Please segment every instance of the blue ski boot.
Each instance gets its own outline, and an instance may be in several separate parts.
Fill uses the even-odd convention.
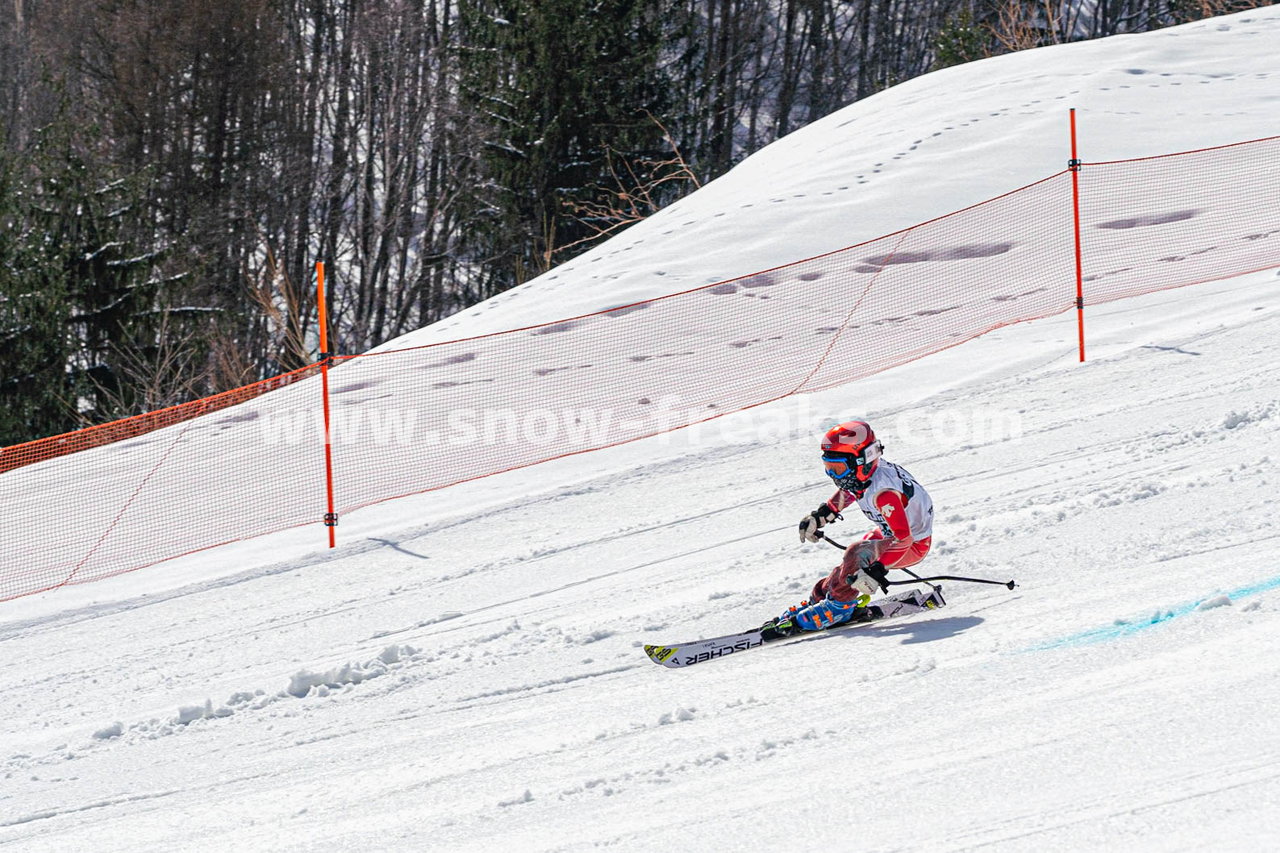
[[[878,561],[846,578],[853,596],[847,600],[832,597],[830,593],[824,600],[817,601],[793,613],[790,617],[802,631],[814,631],[826,629],[844,623],[870,621],[878,616],[867,607],[873,595],[885,590],[885,569]]]
[[[761,628],[763,639],[768,640],[778,639],[800,633],[820,630],[850,621],[868,621],[873,617],[865,605],[867,596],[849,602],[827,599],[811,604],[807,601],[801,601],[799,605],[789,607],[782,615],[765,623]]]
[[[829,598],[798,610],[791,618],[802,631],[818,631],[848,622],[869,621],[870,614],[866,605],[870,596],[861,596],[851,601],[845,601]]]

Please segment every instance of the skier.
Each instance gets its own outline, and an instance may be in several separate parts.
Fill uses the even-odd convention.
[[[779,617],[764,624],[765,631],[781,637],[799,631],[814,631],[851,621],[868,621],[880,616],[875,607],[868,607],[871,596],[887,589],[885,582],[888,569],[912,567],[924,559],[930,548],[933,507],[929,494],[900,466],[882,459],[883,446],[867,422],[858,420],[841,423],[826,432],[821,444],[824,469],[839,489],[834,496],[804,517],[799,524],[800,542],[816,542],[823,537],[820,529],[842,516],[841,512],[854,504],[877,526],[847,548],[842,561],[828,576],[817,581],[808,600],[790,608]],[[928,596],[918,599],[922,608],[932,608],[944,604],[937,588]]]

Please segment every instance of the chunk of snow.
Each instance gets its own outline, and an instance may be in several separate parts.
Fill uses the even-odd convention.
[[[507,807],[533,801],[533,797],[530,789],[526,789],[521,796],[510,800],[498,802],[500,807]]]
[[[404,658],[415,656],[418,652],[414,647],[406,645],[400,646],[387,646],[375,659],[362,663],[350,663],[321,672],[315,672],[308,670],[300,670],[291,677],[287,693],[298,698],[306,697],[311,693],[313,688],[325,687],[325,692],[317,691],[317,695],[325,696],[329,695],[328,690],[354,684],[359,684],[366,680],[385,674],[390,666],[398,663]]]
[[[118,721],[93,733],[94,738],[100,740],[109,740],[121,736],[123,732],[123,724]]]
[[[659,719],[658,725],[666,725],[680,721],[687,721],[695,719],[696,708],[690,708],[678,707],[672,712],[663,714]]]
[[[178,725],[187,725],[197,720],[214,716],[211,700],[206,700],[205,705],[199,705],[183,706],[179,708],[178,716],[174,722]]]

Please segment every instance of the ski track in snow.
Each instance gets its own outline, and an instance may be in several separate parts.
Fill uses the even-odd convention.
[[[803,597],[838,556],[828,545],[797,545],[794,521],[830,493],[816,465],[814,422],[755,441],[728,440],[788,403],[690,430],[345,516],[337,552],[315,552],[312,532],[240,544],[119,578],[0,605],[0,849],[25,851],[177,849],[346,850],[731,850],[804,845],[869,851],[1269,849],[1280,832],[1280,560],[1276,559],[1280,407],[1273,370],[1280,323],[1274,272],[1089,308],[1090,361],[1075,364],[1073,315],[1007,328],[917,363],[807,398],[814,419],[863,414],[934,497],[938,514],[928,572],[1018,579],[1018,590],[945,583],[949,607],[935,614],[813,638],[676,672],[652,666],[640,648],[748,628]],[[1112,134],[1177,149],[1198,126],[1248,136],[1270,72],[1230,67],[1276,29],[1280,14],[1261,10],[1198,26],[1078,47],[1102,64],[1075,68],[1076,47],[1012,55],[972,92],[950,94],[943,117],[936,88],[975,71],[922,78],[821,121],[719,181],[718,195],[695,196],[534,283],[422,332],[409,344],[544,312],[547,319],[646,297],[656,275],[669,291],[771,263],[870,225],[810,226],[869,212],[841,198],[858,191],[876,225],[907,224],[1010,185],[1006,159],[982,148],[992,128],[1041,126],[1079,98],[1130,123]],[[1011,434],[944,439],[921,426],[956,413],[1018,415]],[[1247,39],[1229,58],[1194,47],[1220,26]],[[1036,147],[1014,168],[1038,176],[1060,166],[1057,146]],[[847,176],[778,168],[822,153]],[[830,533],[846,542],[865,528],[851,516]],[[862,163],[845,160],[846,132],[860,134]],[[937,194],[893,191],[932,174]],[[1154,93],[1179,115],[1176,129],[1152,106]],[[773,170],[778,185],[761,196],[757,174]]]

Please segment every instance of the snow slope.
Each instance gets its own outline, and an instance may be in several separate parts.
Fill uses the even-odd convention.
[[[1275,272],[1118,302],[1090,311],[1090,362],[1074,363],[1074,316],[1024,324],[858,383],[722,419],[712,425],[364,510],[344,519],[336,552],[316,550],[314,529],[231,546],[131,575],[0,605],[0,850],[581,850],[748,849],[807,846],[836,850],[1266,850],[1280,831],[1280,584],[1276,484],[1280,404],[1273,375],[1280,321]],[[929,571],[1018,578],[1019,590],[949,584],[946,611],[671,672],[650,664],[639,646],[743,629],[797,600],[832,563],[834,549],[796,544],[794,522],[829,492],[815,461],[817,427],[835,415],[872,417],[889,450],[931,490],[939,511]],[[996,112],[1012,89],[1074,78],[1072,52],[1112,50],[1097,79],[1117,68],[1225,70],[1196,107],[1224,117],[1162,129],[1147,91],[1116,95],[1111,107],[1147,129],[1149,151],[1265,135],[1273,91],[1262,87],[1280,30],[1280,12],[1268,10],[1151,35],[1048,50],[986,63],[985,111]],[[832,216],[818,192],[743,216],[688,244],[684,232],[631,250],[638,267],[680,263],[693,283],[724,275],[723,258],[759,259],[799,210],[810,225]],[[493,308],[456,321],[469,330],[537,310],[563,316],[605,297],[606,284],[583,273],[528,286]],[[991,170],[975,141],[919,174]],[[918,83],[905,86],[934,119],[961,96]],[[757,182],[749,164],[704,191],[748,193]],[[821,187],[822,157],[777,177]],[[840,144],[838,122],[827,119],[805,145]],[[832,532],[846,539],[864,528],[852,518]],[[921,176],[879,191],[905,197]]]

